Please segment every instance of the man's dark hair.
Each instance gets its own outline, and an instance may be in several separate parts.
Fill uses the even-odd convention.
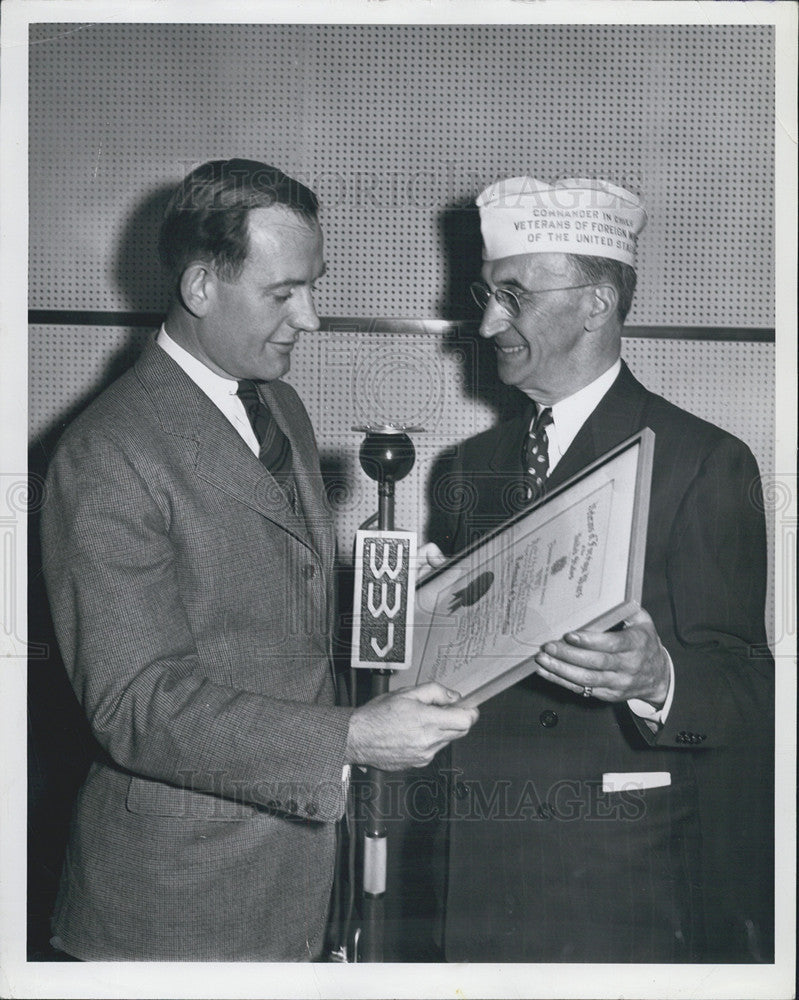
[[[638,276],[632,266],[614,259],[573,254],[568,255],[581,282],[592,283],[608,282],[616,288],[618,295],[618,305],[617,310],[620,322],[624,323],[631,306]]]
[[[277,168],[254,160],[234,158],[207,162],[193,170],[177,187],[168,204],[160,231],[159,251],[162,262],[176,281],[191,261],[202,260],[211,264],[223,280],[233,281],[239,276],[249,251],[248,214],[252,209],[283,205],[310,221],[315,221],[318,211],[318,199],[312,191]]]

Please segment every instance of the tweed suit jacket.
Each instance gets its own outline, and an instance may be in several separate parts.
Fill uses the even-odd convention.
[[[300,513],[293,513],[276,483],[218,409],[165,352],[151,341],[136,364],[93,403],[64,434],[50,467],[42,529],[46,583],[64,663],[98,742],[98,753],[76,802],[53,928],[65,950],[82,959],[293,960],[317,958],[321,947],[333,873],[334,821],[343,811],[341,779],[350,710],[336,706],[330,655],[334,535],[309,417],[293,389],[280,380],[263,386],[263,396],[291,442]]]
[[[438,766],[448,818],[443,875],[431,877],[441,896],[444,953],[449,960],[506,961],[639,961],[752,960],[757,957],[757,935],[767,923],[771,805],[767,756],[773,730],[773,666],[764,635],[765,534],[756,463],[744,443],[647,391],[625,367],[553,471],[552,488],[642,427],[651,427],[656,437],[642,602],[674,664],[675,696],[666,722],[656,734],[626,706],[580,697],[534,675],[483,704],[479,722],[466,737],[453,743]],[[462,508],[444,512],[432,537],[451,553],[511,515],[519,489],[522,444],[529,420],[529,412],[467,441],[460,449],[446,495],[467,498]],[[668,773],[670,783],[636,792],[603,792],[604,775]]]

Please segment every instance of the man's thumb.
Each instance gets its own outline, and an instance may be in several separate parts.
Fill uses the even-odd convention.
[[[436,682],[429,682],[402,692],[405,696],[412,697],[421,702],[426,704],[443,706],[451,704],[459,700],[460,696],[458,692],[452,690],[444,687]]]

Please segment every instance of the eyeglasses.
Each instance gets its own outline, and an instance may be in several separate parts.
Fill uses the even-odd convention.
[[[486,309],[492,297],[496,298],[497,304],[512,318],[516,318],[521,312],[521,297],[532,298],[537,295],[549,292],[562,291],[595,286],[596,282],[546,289],[524,290],[523,296],[516,293],[505,287],[498,287],[492,291],[484,281],[476,281],[470,284],[470,290],[474,300],[481,310]]]

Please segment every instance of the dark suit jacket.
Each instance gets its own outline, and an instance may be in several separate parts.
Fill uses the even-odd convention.
[[[625,367],[554,470],[549,485],[554,487],[642,427],[651,427],[656,438],[642,605],[651,615],[675,666],[675,697],[666,723],[656,735],[625,706],[583,698],[534,676],[483,704],[479,722],[465,739],[454,742],[439,769],[440,795],[449,817],[446,875],[438,884],[444,914],[443,945],[447,959],[481,961],[693,961],[715,954],[722,932],[750,951],[724,957],[753,960],[769,909],[757,895],[769,873],[756,847],[769,848],[771,805],[767,756],[773,725],[773,665],[765,645],[763,618],[766,567],[764,527],[756,462],[742,442],[647,391]],[[530,412],[468,440],[460,449],[451,481],[437,495],[464,498],[461,508],[442,513],[434,539],[451,553],[510,516],[519,490],[522,445]],[[671,785],[638,792],[602,793],[603,773],[669,772]],[[750,785],[742,790],[740,766],[751,766]],[[741,892],[721,883],[742,878]],[[760,864],[756,878],[746,866]]]
[[[66,668],[101,749],[77,800],[53,928],[68,952],[83,959],[287,960],[317,957],[321,946],[333,871],[334,821],[342,812],[341,776],[350,710],[335,707],[330,655],[334,535],[310,421],[294,389],[279,381],[264,386],[263,395],[292,443],[295,477],[303,514],[293,514],[273,479],[216,407],[162,349],[151,342],[135,366],[98,398],[65,433],[51,465],[43,521],[44,565],[53,615]]]

